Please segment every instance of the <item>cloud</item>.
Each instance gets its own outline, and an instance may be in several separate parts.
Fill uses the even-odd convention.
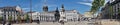
[[[28,12],[30,8],[23,8],[21,9],[25,12]]]
[[[82,1],[89,2],[93,2],[93,0],[84,0]]]
[[[77,3],[89,6],[93,6],[92,5],[91,3],[83,2],[77,2]]]
[[[21,8],[24,10],[28,10],[30,8]]]
[[[89,6],[93,6],[92,5],[91,3],[93,2],[93,0],[82,0],[86,2],[77,2],[77,3]],[[106,3],[110,0],[105,0],[105,5]],[[89,2],[90,2],[91,2],[90,4]],[[87,1],[88,1],[88,2],[87,2]]]

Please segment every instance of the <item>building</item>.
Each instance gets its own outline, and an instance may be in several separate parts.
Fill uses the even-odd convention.
[[[57,10],[49,11],[48,10],[48,6],[46,4],[46,0],[45,1],[43,6],[43,10],[42,8],[43,12],[32,12],[32,16],[31,16],[31,13],[28,13],[30,17],[32,17],[32,21],[33,20],[38,20],[38,18],[40,22],[52,22],[59,21],[59,17],[60,17],[58,8],[55,9]]]
[[[78,21],[80,19],[80,14],[78,13],[77,10],[64,10],[64,8],[62,4],[62,9],[59,11],[57,7],[56,10],[53,11],[44,11],[49,9],[46,9],[46,7],[45,6],[43,6],[43,12],[32,12],[32,20],[38,20],[39,19],[40,22],[55,22],[55,21],[65,20],[65,21]],[[29,16],[31,17],[30,15],[31,13],[29,13]],[[45,8],[45,9],[44,8]]]
[[[101,9],[102,17],[104,19],[110,19],[110,14],[109,16],[110,12],[109,14],[109,7],[108,9],[109,6],[108,5],[110,4],[106,3],[104,7]]]
[[[94,18],[94,15],[93,17],[92,12],[88,11],[84,13],[84,17],[87,18]]]
[[[4,20],[8,21],[9,17],[12,17],[12,21],[13,19],[14,21],[17,20],[18,15],[19,16],[21,16],[22,12],[23,12],[21,8],[18,6],[7,6],[5,7],[0,7],[1,13],[2,16]]]
[[[79,12],[78,14],[77,10],[66,10],[64,9],[64,5],[62,5],[62,7],[60,11],[60,20],[59,21],[63,20],[66,21],[78,21],[79,17]]]
[[[3,15],[2,16],[3,12],[1,8],[0,11],[0,17],[4,16]]]
[[[38,12],[32,11],[34,12],[27,12],[28,16],[29,14],[29,19],[31,16],[30,15],[32,14],[32,20],[37,20],[38,18],[40,13]]]
[[[44,21],[51,22],[55,21],[55,15],[54,17],[55,12],[45,12],[47,13],[43,12],[41,13],[40,14],[40,21]]]
[[[87,20],[96,18],[98,16],[94,16],[97,15],[92,13],[94,12],[87,11],[87,13],[86,11],[82,17],[82,20]]]
[[[104,4],[106,5],[102,8],[101,12],[102,14],[102,18],[105,19],[120,19],[120,15],[119,17],[120,13],[119,14],[120,10],[120,0],[109,0],[111,1],[107,2],[107,4]]]
[[[43,10],[43,12],[32,12],[32,19],[33,21],[39,20],[40,22],[54,22],[59,20],[59,17],[61,17],[59,16],[59,11],[57,7],[55,11],[45,11]],[[31,15],[31,13],[28,13],[28,14],[31,17],[30,15]],[[47,10],[45,9],[45,10]],[[43,8],[44,9],[44,8]]]
[[[55,17],[53,12],[32,12],[32,19],[34,21],[39,20],[41,22],[51,22],[55,20]],[[31,15],[30,17],[31,13],[28,13],[29,17],[30,15],[29,19],[31,17]]]

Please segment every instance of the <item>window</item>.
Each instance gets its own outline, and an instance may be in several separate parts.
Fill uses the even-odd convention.
[[[115,7],[116,13],[118,11],[117,7],[119,6],[117,4],[115,5],[116,9]]]
[[[118,7],[120,8],[120,2]]]
[[[118,4],[118,9],[119,7],[119,2]]]

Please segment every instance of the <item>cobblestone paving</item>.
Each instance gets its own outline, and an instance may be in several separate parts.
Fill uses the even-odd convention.
[[[75,21],[69,22],[67,22],[63,25],[94,25],[95,20],[94,22],[93,20],[91,21],[79,21],[73,22]],[[41,22],[40,24],[34,23],[30,23],[18,24],[11,24],[14,25],[62,25],[60,23],[56,22]],[[116,21],[103,20],[101,20],[101,25],[120,25],[120,22]],[[99,21],[98,19],[97,21]],[[2,25],[1,23],[0,25]]]

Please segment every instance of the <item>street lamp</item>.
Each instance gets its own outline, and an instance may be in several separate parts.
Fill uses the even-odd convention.
[[[32,0],[30,0],[30,15],[31,15],[30,19],[30,23],[32,23]]]

